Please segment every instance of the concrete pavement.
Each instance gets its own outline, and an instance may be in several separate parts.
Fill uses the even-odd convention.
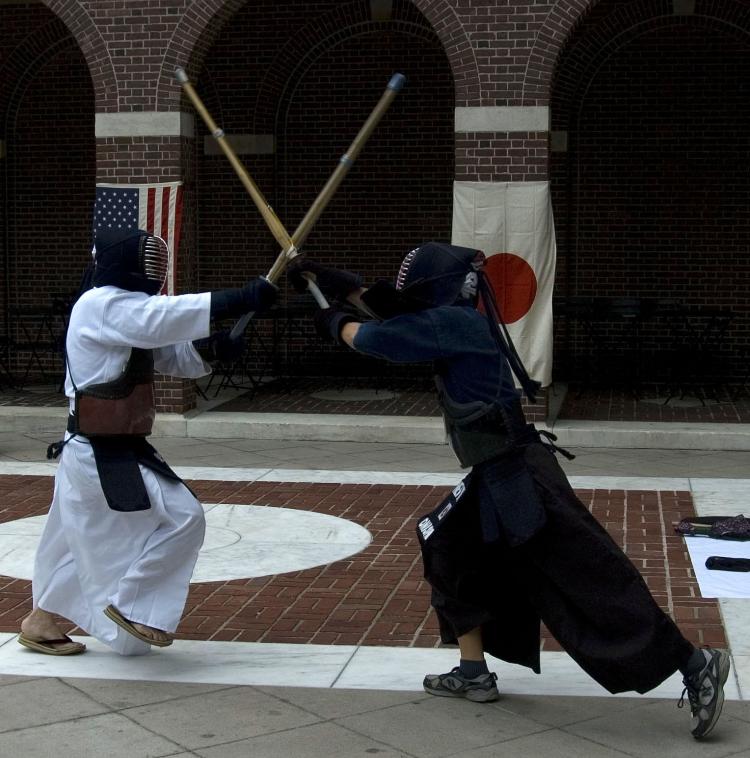
[[[729,700],[714,738],[700,744],[688,732],[689,712],[677,709],[678,687],[671,696],[649,697],[571,696],[513,692],[492,705],[430,697],[420,692],[418,681],[411,690],[321,687],[307,687],[305,674],[293,674],[280,655],[264,664],[280,672],[274,684],[242,685],[156,681],[45,674],[46,658],[40,656],[33,676],[3,675],[0,665],[0,757],[90,756],[233,758],[237,756],[415,756],[580,756],[610,758],[616,756],[750,756],[750,702]],[[292,471],[419,472],[458,475],[459,470],[447,446],[432,444],[364,443],[162,437],[153,442],[171,464],[202,470],[218,467]],[[734,485],[747,477],[747,452],[598,448],[573,450],[579,457],[562,463],[571,477],[725,479]],[[44,446],[58,437],[57,430],[0,433],[0,463],[8,467],[44,465]],[[543,694],[568,675],[552,670],[531,682]],[[0,648],[16,644],[10,635],[3,635]]]

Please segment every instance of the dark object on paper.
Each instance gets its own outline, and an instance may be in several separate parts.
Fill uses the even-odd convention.
[[[675,527],[676,532],[685,536],[705,536],[717,539],[738,540],[750,540],[750,520],[741,514],[736,516],[691,517],[681,520]]]
[[[713,570],[741,572],[750,572],[750,558],[729,557],[717,556],[711,556],[705,561],[706,568]]]

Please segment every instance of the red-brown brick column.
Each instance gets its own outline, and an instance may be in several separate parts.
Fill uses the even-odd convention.
[[[143,184],[182,181],[184,189],[184,208],[177,262],[176,294],[193,291],[197,280],[197,265],[195,253],[195,203],[193,183],[194,165],[193,120],[191,116],[177,112],[153,112],[98,113],[97,120],[97,182],[115,184]],[[196,394],[194,381],[165,376],[157,379],[157,409],[162,412],[183,413],[195,406]]]
[[[543,182],[548,181],[549,113],[545,106],[477,106],[456,108],[455,138],[456,160],[456,181],[503,183]],[[545,388],[538,394],[536,403],[530,403],[524,398],[525,412],[530,421],[543,422],[548,416],[548,394]],[[498,251],[485,250],[488,255]],[[523,346],[518,346],[523,357]]]

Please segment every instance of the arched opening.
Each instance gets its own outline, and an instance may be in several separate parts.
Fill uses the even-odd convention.
[[[0,6],[0,39],[6,52],[0,71],[0,136],[2,143],[0,202],[3,234],[0,240],[4,283],[2,297],[4,362],[9,374],[0,379],[22,386],[40,378],[54,389],[62,374],[61,336],[64,329],[67,301],[78,286],[91,242],[91,215],[95,181],[94,92],[87,64],[74,38],[60,20],[41,3]]]
[[[750,71],[750,37],[733,2],[721,6],[679,2],[623,4],[604,0],[578,26],[558,62],[551,92],[552,137],[550,163],[558,242],[557,290],[559,314],[555,348],[557,378],[588,386],[611,387],[622,383],[642,409],[625,418],[660,418],[658,400],[667,408],[675,399],[689,394],[701,408],[731,397],[746,375],[747,349],[750,342],[750,297],[749,290],[750,192],[747,78]]]
[[[454,166],[453,108],[455,104],[454,83],[450,65],[439,39],[421,13],[410,3],[359,2],[311,6],[297,1],[283,4],[247,3],[224,26],[203,58],[203,68],[194,76],[198,90],[215,119],[233,139],[248,170],[291,234],[295,229],[378,100],[394,71],[404,72],[408,82],[376,130],[305,243],[304,251],[319,262],[359,271],[367,281],[393,277],[405,252],[426,239],[450,239]],[[279,248],[223,155],[218,153],[202,122],[197,129],[196,171],[198,275],[200,289],[236,285],[269,269]],[[256,373],[291,374],[300,377],[365,377],[387,371],[389,377],[414,378],[415,367],[395,370],[324,345],[314,333],[308,313],[299,318],[300,308],[314,308],[310,297],[295,294],[283,281],[280,322],[260,319],[250,331],[260,339]]]

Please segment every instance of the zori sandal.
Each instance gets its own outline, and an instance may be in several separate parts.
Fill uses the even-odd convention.
[[[138,639],[151,645],[158,647],[166,647],[171,645],[174,640],[156,640],[142,633],[112,605],[108,605],[104,610],[105,615],[127,632]]]

